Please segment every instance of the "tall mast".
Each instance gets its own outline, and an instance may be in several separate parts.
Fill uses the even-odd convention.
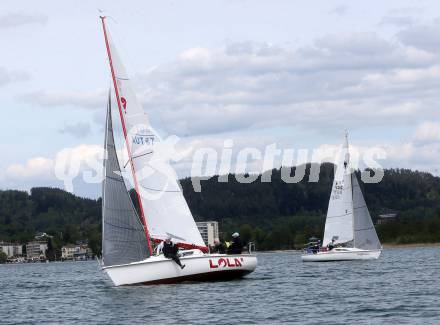
[[[102,23],[103,32],[108,56],[115,93],[116,98],[123,131],[126,145],[132,173],[136,194],[140,209],[141,219],[143,226],[148,245],[149,250],[151,255],[153,254],[151,243],[143,207],[139,192],[137,179],[133,163],[131,151],[130,143],[128,139],[124,116],[123,115],[122,104],[120,99],[119,92],[116,79],[116,75],[114,70],[110,48],[107,33],[105,22],[106,16],[100,16]]]

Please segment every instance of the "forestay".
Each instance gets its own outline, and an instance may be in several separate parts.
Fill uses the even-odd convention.
[[[111,115],[110,98],[109,100],[107,115],[105,142],[105,148],[107,156],[104,162],[104,173],[102,207],[102,259],[105,266],[126,264],[146,259],[149,255],[148,245],[144,230],[127,191],[120,169],[115,148]]]
[[[381,245],[376,232],[367,206],[360,188],[357,178],[353,172],[352,176],[353,196],[354,218],[354,246],[361,249],[372,250],[381,249]]]
[[[128,76],[110,37],[108,42],[121,104],[127,132],[128,142],[131,147],[132,159],[141,197],[141,202],[146,220],[149,233],[152,238],[162,240],[169,236],[173,237],[173,242],[199,246],[205,248],[206,246],[200,234],[178,183],[176,174],[169,164],[169,160],[174,153],[172,144],[162,142],[151,127],[147,117],[137,99],[129,80]]]
[[[325,227],[323,243],[323,246],[328,245],[334,237],[336,243],[352,243],[353,239],[353,215],[352,192],[350,158],[349,153],[347,135],[337,163],[337,164],[330,198]]]

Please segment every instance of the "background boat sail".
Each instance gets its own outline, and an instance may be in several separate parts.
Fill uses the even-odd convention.
[[[376,232],[367,206],[365,201],[356,176],[350,165],[350,157],[348,141],[348,135],[346,134],[339,160],[337,164],[328,209],[322,246],[325,247],[333,241],[333,245],[340,246],[328,251],[321,251],[307,254],[302,256],[302,261],[327,261],[346,260],[369,259],[376,259],[380,256],[381,250],[381,245]]]
[[[111,109],[112,97],[109,96],[107,115],[105,148],[107,152],[107,158],[104,163],[105,177],[103,184],[103,269],[116,285],[134,284],[167,283],[188,280],[219,280],[240,277],[251,272],[256,268],[257,260],[254,255],[236,255],[208,254],[208,249],[200,234],[178,183],[176,175],[168,163],[166,152],[161,146],[160,139],[151,127],[147,118],[132,89],[128,76],[108,33],[105,22],[105,17],[101,17],[103,30],[113,83],[115,96],[129,160],[128,162],[132,175],[133,186],[136,191],[140,214],[138,215],[129,196],[117,157],[113,132]],[[170,236],[175,244],[187,250],[182,258],[186,268],[182,270],[173,262],[162,255],[154,256],[151,241],[159,242]]]

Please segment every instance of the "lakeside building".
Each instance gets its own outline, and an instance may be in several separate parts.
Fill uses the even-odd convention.
[[[202,237],[202,238],[207,246],[214,246],[214,244],[215,240],[219,240],[219,235],[218,222],[216,221],[206,221],[204,222],[196,222],[196,224]]]
[[[0,242],[0,251],[4,252],[8,257],[8,258],[22,256],[23,252],[23,248],[21,244],[5,242]]]
[[[64,260],[73,260],[75,251],[76,249],[76,245],[70,244],[66,245],[61,248],[61,259]]]
[[[33,241],[26,244],[26,256],[28,260],[46,259],[46,252],[48,248],[48,245],[46,241]]]
[[[77,260],[75,261],[83,260],[87,260],[87,259],[92,257],[92,252],[88,245],[86,244],[80,243],[82,244],[70,244],[66,245],[61,248],[61,259],[64,260]]]

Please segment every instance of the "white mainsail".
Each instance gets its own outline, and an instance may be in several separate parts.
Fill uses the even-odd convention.
[[[174,242],[188,245],[194,245],[202,248],[206,247],[187,204],[177,180],[177,176],[174,171],[169,165],[170,153],[169,146],[161,141],[150,125],[147,117],[137,99],[128,76],[116,49],[107,32],[109,55],[113,69],[116,87],[115,91],[122,113],[121,117],[125,123],[128,143],[139,191],[141,203],[150,237],[154,239],[163,240],[170,235]]]
[[[353,214],[352,193],[351,174],[349,150],[347,137],[346,137],[337,164],[330,198],[325,227],[323,243],[323,247],[327,245],[335,238],[335,243],[345,243],[353,241]]]
[[[350,158],[347,133],[339,160],[336,166],[336,170],[328,209],[323,242],[323,246],[328,245],[334,238],[336,243],[343,243],[349,246],[369,250],[376,250],[381,248],[381,246],[365,201],[356,176],[350,165]]]

